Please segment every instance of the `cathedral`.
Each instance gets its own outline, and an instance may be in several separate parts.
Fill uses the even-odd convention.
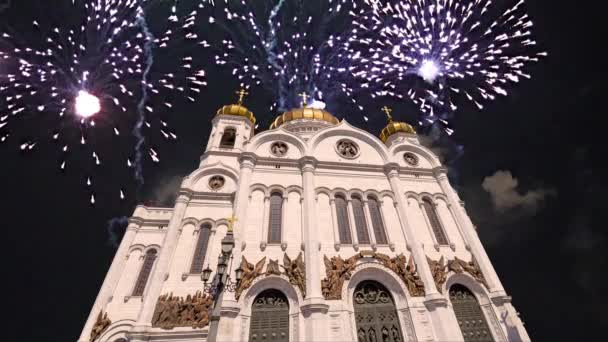
[[[246,92],[241,90],[238,103],[220,108],[212,122],[211,133],[197,169],[183,179],[174,207],[137,206],[79,338],[79,342],[207,341],[236,342],[332,341],[339,342],[464,341],[531,341],[479,238],[461,200],[448,181],[447,172],[436,155],[422,145],[412,125],[392,120],[390,108],[383,108],[390,120],[379,136],[360,129],[326,111],[306,106],[306,94],[302,106],[278,116],[268,130],[255,134],[256,116],[242,104]]]

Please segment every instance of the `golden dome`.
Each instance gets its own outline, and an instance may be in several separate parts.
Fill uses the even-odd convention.
[[[381,142],[387,142],[388,138],[394,134],[398,133],[417,134],[413,126],[404,122],[396,122],[391,119],[388,124],[382,131],[380,135]]]
[[[239,116],[247,118],[249,120],[255,125],[256,121],[254,114],[245,107],[239,104],[231,104],[233,105],[228,105],[224,106],[217,111],[217,115],[228,115]]]
[[[271,125],[269,129],[273,129],[277,128],[283,124],[291,121],[303,119],[312,120],[323,121],[328,122],[333,124],[337,124],[341,121],[334,116],[330,113],[324,110],[312,108],[304,107],[306,108],[293,109],[277,117]]]

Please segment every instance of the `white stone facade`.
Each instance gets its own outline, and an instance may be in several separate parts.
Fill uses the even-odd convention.
[[[211,224],[211,231],[204,263],[214,270],[220,253],[220,241],[228,231],[228,218],[235,216],[234,234],[236,246],[233,252],[232,279],[242,256],[254,264],[264,257],[282,262],[285,254],[294,260],[302,251],[306,268],[306,290],[305,294],[284,275],[263,275],[256,278],[237,300],[234,293],[224,292],[217,341],[248,341],[252,304],[257,295],[267,289],[277,289],[287,297],[289,304],[289,341],[357,341],[352,292],[362,280],[377,280],[389,290],[394,300],[404,341],[464,341],[448,293],[453,284],[463,284],[475,294],[495,341],[529,341],[528,336],[499,279],[458,196],[447,180],[446,171],[432,152],[421,145],[415,134],[396,133],[384,144],[375,136],[344,121],[337,125],[317,122],[292,122],[277,129],[254,134],[253,125],[245,116],[217,115],[214,120],[208,144],[198,169],[184,179],[174,208],[137,207],[80,337],[78,342],[89,342],[99,313],[104,312],[112,323],[97,336],[96,341],[207,341],[209,328],[178,327],[171,329],[152,327],[154,311],[159,297],[166,294],[185,297],[203,289],[201,274],[189,274],[201,225]],[[324,256],[347,259],[361,252],[368,253],[376,252],[393,257],[402,254],[415,261],[419,278],[424,284],[424,296],[413,297],[399,276],[369,256],[359,260],[350,277],[343,282],[341,300],[325,300],[321,284],[326,275]],[[360,196],[364,201],[370,196],[377,198],[388,244],[378,244],[373,233],[369,206],[364,204],[370,243],[358,243],[351,202],[348,209],[352,243],[340,244],[335,204],[335,194]],[[467,273],[449,272],[439,291],[426,258],[435,259],[475,261],[486,280],[485,286]],[[269,197],[276,190],[283,195],[281,243],[268,243]],[[132,296],[146,253],[152,249],[158,252],[142,296]],[[440,245],[422,205],[423,198],[431,199],[448,243]],[[344,139],[354,142],[359,148],[356,158],[346,158],[338,154],[335,144]],[[237,131],[234,148],[220,148],[220,140],[227,127]],[[271,153],[271,145],[278,140],[288,145],[285,156],[279,157]],[[218,191],[209,188],[209,179],[218,175],[224,178],[225,184]],[[409,165],[404,158],[406,151],[418,157],[418,165]]]

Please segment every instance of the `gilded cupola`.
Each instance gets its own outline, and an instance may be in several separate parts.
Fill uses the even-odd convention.
[[[239,97],[237,104],[233,104],[224,106],[217,111],[217,115],[228,115],[245,117],[255,125],[256,121],[254,114],[243,105],[244,97],[249,94],[243,89],[242,89],[236,93]]]
[[[386,106],[381,109],[385,112],[388,117],[388,124],[382,131],[379,137],[385,144],[389,137],[397,133],[416,134],[416,132],[413,126],[407,123],[403,122],[398,122],[394,121],[391,114],[392,110]]]
[[[291,122],[302,120],[334,125],[340,122],[336,117],[327,111],[321,109],[309,107],[307,104],[308,95],[304,94],[299,94],[303,99],[301,108],[293,109],[284,113],[276,118],[271,125],[269,129],[274,129]]]

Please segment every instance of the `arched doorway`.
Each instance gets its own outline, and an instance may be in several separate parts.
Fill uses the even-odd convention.
[[[459,284],[455,284],[450,289],[449,293],[451,302],[465,342],[492,342],[494,341],[485,317],[477,300],[473,293],[466,287]]]
[[[276,342],[285,342],[289,341],[289,304],[287,298],[280,290],[270,289],[262,292],[256,297],[252,305],[252,311],[249,336],[249,342],[256,342],[267,341]]]
[[[402,333],[396,308],[394,301],[388,290],[382,285],[375,281],[363,281],[356,288],[353,296],[358,342],[403,342]]]

